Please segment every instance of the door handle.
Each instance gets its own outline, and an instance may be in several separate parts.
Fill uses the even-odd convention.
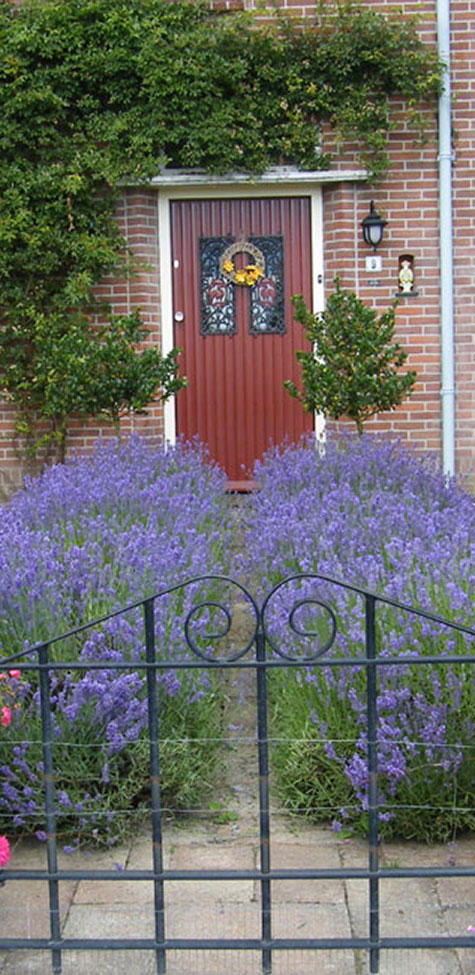
[[[176,311],[174,315],[174,321],[178,323],[182,323],[184,320],[184,313],[181,311]]]

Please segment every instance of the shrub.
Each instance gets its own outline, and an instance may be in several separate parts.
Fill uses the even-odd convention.
[[[224,475],[208,462],[203,450],[180,444],[172,449],[152,448],[136,438],[126,445],[99,445],[92,454],[52,468],[25,486],[4,509],[0,533],[0,647],[4,658],[91,620],[204,573],[223,571],[227,548]],[[64,669],[53,672],[50,679],[53,722],[53,750],[59,833],[70,839],[69,848],[95,840],[112,844],[151,806],[145,670],[119,667],[144,660],[143,610],[140,606],[51,645],[51,660],[93,665],[91,670]],[[165,669],[156,673],[162,747],[162,796],[164,805],[177,809],[195,805],[213,774],[217,758],[216,740],[220,717],[220,690],[205,667],[187,672]],[[0,812],[17,827],[43,835],[44,820],[39,692],[34,671],[24,670],[20,706],[2,740]],[[186,586],[156,601],[155,635],[158,660],[171,661],[185,658],[184,619],[191,606],[211,590],[198,584]]]
[[[273,451],[255,470],[260,489],[250,507],[244,550],[265,591],[292,573],[321,573],[470,626],[473,622],[475,511],[472,498],[453,480],[447,481],[428,459],[420,459],[393,440],[366,437],[331,440],[321,454],[308,444]],[[271,672],[274,738],[286,743],[277,746],[274,755],[281,794],[289,807],[315,820],[333,818],[336,827],[366,828],[368,798],[365,670],[355,662],[364,656],[364,606],[361,597],[332,585],[307,580],[289,584],[277,592],[269,608],[267,628],[272,642],[281,649],[308,653],[329,636],[328,620],[323,609],[302,605],[294,622],[304,634],[299,637],[288,629],[288,616],[295,599],[323,599],[330,603],[337,616],[337,638],[324,664]],[[474,828],[473,731],[475,724],[474,680],[469,665],[439,665],[386,666],[378,669],[378,745],[382,835],[433,840],[451,839],[461,829]],[[377,647],[380,657],[474,652],[469,638],[423,618],[378,603]],[[355,667],[328,667],[329,657],[354,657]]]
[[[394,410],[412,390],[417,374],[412,371],[399,373],[408,355],[394,339],[396,302],[378,317],[376,310],[364,304],[354,292],[342,290],[336,277],[335,292],[328,297],[325,312],[311,314],[301,295],[294,296],[293,303],[296,320],[303,325],[310,351],[296,351],[296,357],[301,369],[301,392],[291,380],[284,384],[292,396],[299,399],[306,411],[319,412],[336,420],[345,415],[355,422],[359,434],[363,433],[363,424],[378,412]]]

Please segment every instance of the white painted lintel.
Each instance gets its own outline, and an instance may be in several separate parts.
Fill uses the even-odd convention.
[[[228,175],[216,176],[201,171],[176,169],[165,169],[147,182],[148,186],[164,189],[198,187],[198,186],[215,187],[231,186],[235,187],[248,186],[262,187],[267,185],[280,186],[291,185],[297,187],[312,184],[322,184],[344,182],[366,181],[368,177],[366,170],[358,169],[353,170],[337,169],[310,171],[304,171],[294,167],[283,167],[272,167],[260,176],[253,176],[243,173],[233,173]]]

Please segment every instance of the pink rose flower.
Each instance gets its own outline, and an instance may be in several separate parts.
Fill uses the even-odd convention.
[[[21,675],[21,671],[17,669],[13,669],[9,671],[9,673],[10,677],[16,679],[20,679]]]
[[[11,709],[7,706],[3,706],[1,710],[0,725],[5,728],[7,728],[11,721]]]
[[[6,836],[0,835],[0,869],[6,866],[9,860],[11,855],[9,842]]]

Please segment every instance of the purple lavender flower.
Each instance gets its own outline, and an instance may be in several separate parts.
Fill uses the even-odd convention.
[[[125,444],[98,444],[91,456],[78,457],[50,469],[24,487],[3,510],[0,525],[0,656],[27,649],[37,642],[191,578],[226,570],[228,517],[224,490],[225,477],[197,445],[154,446],[135,438]],[[125,828],[114,809],[129,809],[129,820],[147,808],[146,784],[149,780],[148,711],[145,671],[112,669],[108,665],[144,661],[144,610],[140,607],[83,632],[82,637],[54,644],[56,659],[81,662],[85,670],[51,673],[50,686],[54,734],[53,755],[59,830],[75,837],[74,844],[112,840]],[[174,785],[168,800],[176,805],[194,801],[190,782],[200,780],[191,767],[200,761],[206,769],[202,777],[207,781],[214,751],[195,739],[215,738],[218,707],[215,679],[196,670],[185,681],[176,670],[157,673],[157,692],[161,705],[161,734],[167,739],[192,739],[182,782]],[[44,799],[41,753],[40,700],[35,674],[30,674],[20,710],[15,713],[10,732],[2,737],[4,775],[0,791],[0,817],[21,817],[26,827],[43,835]],[[191,585],[155,601],[155,635],[157,658],[170,661],[188,655],[183,623],[191,607],[203,597],[203,588]],[[168,753],[164,745],[162,787],[166,799]],[[99,661],[105,665],[97,670],[86,667]],[[130,793],[124,796],[124,781]]]
[[[455,479],[445,479],[432,459],[419,456],[389,438],[342,436],[328,440],[323,450],[310,441],[273,450],[256,467],[255,476],[259,487],[247,509],[247,529],[238,568],[262,583],[262,592],[295,573],[322,573],[473,627],[475,584],[475,504]],[[458,829],[475,828],[473,762],[475,715],[475,686],[472,666],[389,666],[378,669],[378,737],[379,787],[386,835],[398,832],[406,837],[444,839]],[[364,824],[368,784],[365,674],[363,668],[311,667],[303,688],[298,671],[271,674],[276,702],[276,738],[284,737],[287,728],[301,743],[276,754],[284,796],[291,807],[302,808],[316,819],[328,817],[328,796],[332,789],[333,815],[351,803],[353,820]],[[323,616],[314,615],[313,635],[305,636],[302,627],[288,625],[295,601],[321,600],[330,603],[337,618],[337,634],[328,656],[364,658],[364,606],[361,598],[332,584],[306,580],[286,585],[277,592],[266,614],[271,646],[286,655],[316,654],[328,635]],[[432,622],[378,603],[377,614],[378,653],[381,657],[475,652],[472,640]],[[308,745],[320,736],[325,724],[327,740],[324,751]],[[307,807],[301,796],[307,791]]]

